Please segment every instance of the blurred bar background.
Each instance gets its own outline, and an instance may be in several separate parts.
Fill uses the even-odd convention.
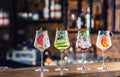
[[[44,65],[49,66],[55,65],[59,65],[60,64],[59,59],[60,61],[60,54],[59,50],[55,49],[54,46],[54,41],[56,28],[59,28],[68,30],[69,34],[70,43],[71,43],[70,47],[66,50],[65,49],[64,62],[67,64],[77,64],[81,63],[81,52],[75,46],[76,38],[76,34],[78,30],[78,28],[84,28],[85,24],[89,24],[85,27],[89,28],[92,42],[92,46],[90,47],[86,53],[85,57],[85,61],[88,63],[98,62],[102,62],[102,59],[101,50],[96,47],[96,42],[98,30],[108,30],[112,32],[113,32],[112,41],[112,47],[105,51],[106,56],[105,59],[106,62],[120,61],[120,0],[1,0],[0,3],[0,66],[5,66],[11,68],[29,67],[34,66],[39,66],[40,64],[40,52],[36,49],[35,49],[33,45],[35,37],[35,31],[42,27],[44,29],[48,30],[51,45],[49,49],[47,49],[44,53]],[[79,16],[83,16],[82,22],[83,20],[83,25],[80,25],[79,20]],[[87,15],[91,16],[85,19],[86,15]],[[89,23],[86,23],[86,20],[89,20]]]

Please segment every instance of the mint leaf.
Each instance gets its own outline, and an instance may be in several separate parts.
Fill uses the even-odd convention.
[[[88,33],[85,31],[83,31],[81,32],[82,36],[84,36]]]
[[[43,29],[44,28],[40,28],[38,31],[38,33],[41,33]]]

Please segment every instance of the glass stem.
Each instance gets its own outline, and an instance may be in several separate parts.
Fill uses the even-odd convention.
[[[85,70],[86,66],[85,68],[85,61],[84,63],[85,58],[84,55],[84,51],[82,49],[82,65]]]
[[[63,68],[63,59],[64,53],[65,52],[61,51],[61,68]]]
[[[102,66],[105,67],[105,60],[104,62],[105,55],[104,54],[104,50],[102,50],[103,59],[103,63]]]
[[[41,68],[43,68],[43,52],[41,52]]]

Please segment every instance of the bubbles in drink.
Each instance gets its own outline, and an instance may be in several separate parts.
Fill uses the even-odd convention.
[[[76,43],[76,47],[82,50],[84,50],[90,47],[91,45],[90,36],[89,35],[89,31],[85,31],[87,30],[83,31],[78,31],[77,39]]]
[[[41,51],[41,52],[50,47],[49,37],[48,36],[48,32],[46,31],[41,31],[43,32],[36,31],[35,42],[34,41],[34,46]]]

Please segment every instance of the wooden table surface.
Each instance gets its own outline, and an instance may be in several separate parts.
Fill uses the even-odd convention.
[[[109,67],[110,67],[110,70],[105,71],[101,71],[96,69],[97,67],[101,66],[101,63],[95,63],[87,64],[87,67],[91,68],[91,70],[85,71],[77,71],[76,69],[77,67],[81,67],[81,66],[80,64],[68,65],[63,66],[69,68],[69,71],[65,71],[63,76],[60,75],[60,72],[57,72],[53,70],[56,68],[60,66],[50,66],[45,68],[47,68],[51,71],[47,72],[43,72],[45,73],[38,72],[35,72],[35,69],[39,67],[20,68],[14,69],[12,69],[0,70],[0,77],[74,77],[72,76],[77,77],[91,77],[90,74],[92,74],[92,77],[105,77],[103,75],[104,73],[108,73],[106,77],[120,77],[120,62],[109,62],[105,64]],[[116,75],[112,76],[112,72],[113,73],[116,72]],[[98,75],[99,73],[99,76]],[[111,76],[108,76],[109,75]]]

